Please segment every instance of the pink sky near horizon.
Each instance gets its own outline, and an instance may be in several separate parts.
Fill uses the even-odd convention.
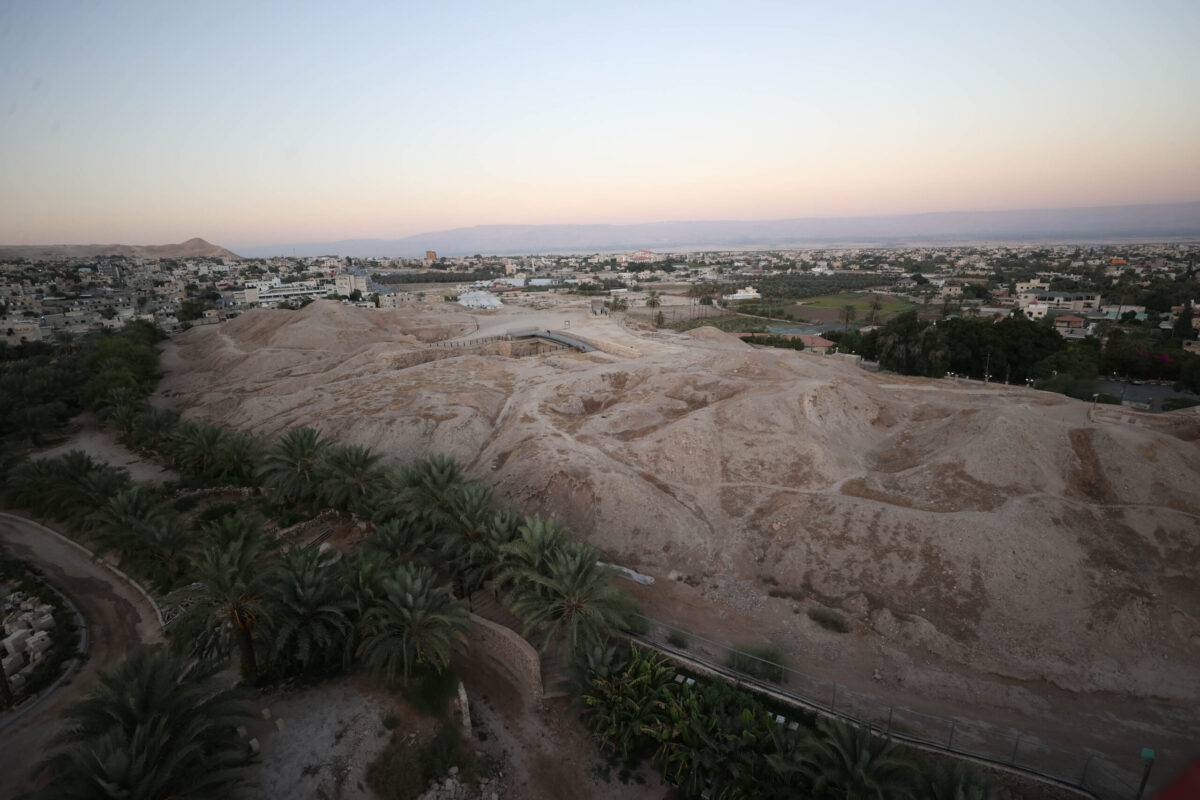
[[[1200,56],[1193,44],[1200,29],[1200,4],[1165,0],[1141,5],[1083,3],[935,6],[780,4],[620,4],[604,9],[565,8],[550,3],[501,11],[489,4],[455,3],[435,9],[362,3],[349,15],[268,2],[248,9],[232,2],[196,8],[130,3],[81,8],[57,1],[0,10],[0,243],[163,243],[198,236],[229,246],[354,238],[386,238],[478,224],[603,223],[839,216],[1200,201]]]

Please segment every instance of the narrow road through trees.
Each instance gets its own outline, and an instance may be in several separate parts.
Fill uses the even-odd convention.
[[[0,544],[14,556],[40,569],[46,579],[73,602],[85,618],[90,642],[88,659],[81,669],[48,695],[21,709],[0,713],[0,750],[3,754],[4,768],[0,770],[0,798],[13,797],[29,777],[34,766],[46,755],[49,743],[60,728],[62,714],[67,707],[81,699],[96,685],[99,675],[122,661],[129,652],[141,645],[163,641],[156,610],[138,590],[112,571],[93,560],[89,554],[44,526],[23,517],[0,512]]]

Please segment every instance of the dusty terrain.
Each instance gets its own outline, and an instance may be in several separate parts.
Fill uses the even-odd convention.
[[[1105,697],[1143,697],[1190,716],[1200,695],[1200,417],[1194,411],[1156,417],[1105,412],[1092,419],[1088,404],[1031,390],[869,373],[840,358],[750,347],[711,328],[680,334],[634,330],[587,313],[587,301],[541,298],[542,310],[516,308],[472,316],[453,307],[415,312],[372,312],[321,301],[299,312],[254,311],[228,323],[194,329],[167,344],[162,399],[188,414],[268,434],[309,423],[342,440],[371,445],[400,460],[435,451],[453,454],[525,511],[556,514],[618,561],[660,580],[642,599],[659,616],[701,601],[714,622],[734,616],[799,653],[800,666],[861,673],[863,655],[912,677],[907,693],[946,694],[931,675],[970,674],[973,680]],[[426,344],[440,339],[483,336],[532,327],[560,328],[604,345],[607,351],[512,358]],[[841,610],[854,627],[843,646],[800,613],[817,604]],[[977,701],[1002,704],[1008,688]]]

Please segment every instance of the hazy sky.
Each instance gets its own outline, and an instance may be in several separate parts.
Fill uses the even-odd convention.
[[[0,243],[164,242],[199,236],[227,245],[400,235],[472,224],[759,218],[1200,200],[1200,1],[1174,2],[729,2],[549,2],[471,3],[69,2],[0,0]]]

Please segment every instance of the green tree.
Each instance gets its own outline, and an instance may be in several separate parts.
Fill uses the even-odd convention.
[[[583,696],[587,726],[602,748],[627,764],[652,749],[655,743],[654,732],[660,728],[673,694],[675,669],[659,655],[631,646],[624,669],[616,674],[595,676]]]
[[[134,486],[113,496],[93,514],[92,536],[101,552],[117,552],[126,570],[145,577],[160,591],[169,591],[178,580],[184,570],[186,542],[178,516],[153,490],[140,486]]]
[[[320,469],[319,492],[324,503],[333,508],[358,512],[364,510],[366,499],[380,488],[385,476],[384,471],[380,464],[382,457],[369,448],[356,445],[334,445],[329,448]]]
[[[265,610],[265,598],[272,586],[274,562],[271,552],[273,545],[264,535],[247,533],[224,545],[209,544],[192,560],[190,573],[196,582],[173,592],[167,602],[184,608],[171,630],[173,645],[205,660],[222,661],[228,658],[234,645],[239,649],[242,675],[249,680],[258,676],[258,665],[254,639]]]
[[[649,290],[645,305],[649,308],[658,309],[661,305],[661,300],[660,293],[656,290]]]
[[[268,622],[266,636],[275,665],[287,672],[297,670],[302,672],[328,665],[333,661],[333,656],[341,653],[352,624],[350,615],[355,605],[337,571],[317,549],[293,547],[284,553],[267,596]]]
[[[547,559],[545,573],[525,571],[509,599],[510,608],[524,622],[524,633],[538,631],[543,639],[543,648],[561,637],[571,654],[605,641],[613,630],[622,628],[629,620],[630,604],[623,594],[611,584],[611,569],[597,564],[598,553],[586,545],[571,543],[561,548]]]
[[[272,492],[276,501],[282,504],[309,503],[317,497],[323,459],[328,444],[318,431],[310,427],[300,427],[288,431],[268,451],[259,472],[264,485]]]
[[[55,751],[40,767],[46,783],[33,797],[57,800],[95,800],[99,798],[127,798],[131,800],[163,800],[167,798],[238,797],[252,755],[234,729],[252,716],[249,706],[238,693],[216,687],[210,673],[195,662],[156,648],[135,650],[119,667],[103,675],[88,697],[67,710],[65,730],[55,741]]]
[[[840,317],[844,326],[844,330],[848,330],[849,326],[853,322],[857,315],[857,308],[852,304],[846,304],[841,308]]]
[[[452,649],[457,642],[465,641],[469,617],[465,604],[453,598],[448,585],[436,586],[433,570],[400,565],[380,581],[382,594],[364,616],[358,653],[372,672],[380,677],[393,682],[400,679],[408,683],[417,668],[424,667],[440,672],[448,666]]]
[[[914,797],[918,775],[913,764],[892,740],[874,734],[869,727],[821,718],[813,735],[801,748],[802,771],[811,781],[814,796],[854,800],[901,800]]]

